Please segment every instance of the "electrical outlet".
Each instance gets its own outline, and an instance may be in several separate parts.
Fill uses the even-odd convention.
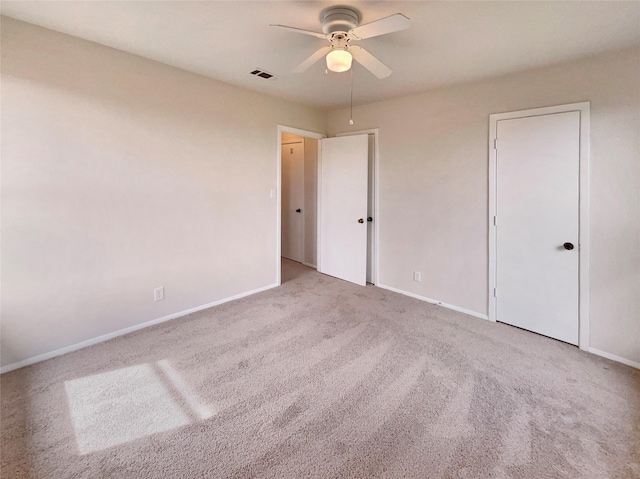
[[[154,301],[158,302],[156,301],[164,300],[164,287],[159,287],[154,289]]]
[[[413,276],[414,281],[419,282],[421,282],[421,273],[417,271],[414,271]]]
[[[272,199],[276,198],[276,189],[270,189],[270,198]]]

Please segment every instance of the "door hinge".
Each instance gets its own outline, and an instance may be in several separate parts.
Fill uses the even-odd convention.
[[[493,142],[493,146],[494,150],[497,150],[497,140],[499,139],[495,138],[494,138]]]
[[[493,216],[493,225],[496,226],[497,224],[497,220],[496,216]]]
[[[496,288],[494,288],[493,291],[493,296],[496,297],[497,297],[496,290]]]

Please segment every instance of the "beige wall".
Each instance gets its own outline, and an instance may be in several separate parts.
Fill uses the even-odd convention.
[[[277,129],[278,123],[313,131],[326,131],[324,113],[238,88],[99,45],[3,17],[2,30],[2,366],[141,323],[276,283],[277,199],[270,199],[270,189],[276,187]],[[153,303],[153,288],[164,285],[166,300]]]
[[[291,133],[285,132],[284,131],[281,135],[281,139],[282,143],[293,142],[301,142],[303,141],[303,137]]]
[[[327,117],[323,113],[244,90],[85,41],[2,18],[2,366],[161,317],[273,284],[276,279],[276,202],[268,193],[276,186],[277,124],[320,132],[326,131]],[[488,114],[579,101],[591,100],[591,346],[640,363],[640,51],[634,49],[551,67],[355,108],[353,128],[345,110],[328,113],[329,133],[380,127],[380,283],[484,314],[487,309],[487,146]],[[152,289],[164,285],[167,299],[153,303]],[[412,282],[412,271],[422,271],[422,283]]]
[[[348,127],[349,110],[332,111],[328,118],[329,134],[376,127],[380,129],[380,215],[380,283],[483,314],[487,314],[488,115],[494,113],[583,101],[591,101],[590,222],[590,273],[591,347],[640,363],[640,50],[631,49],[555,66],[354,108],[354,126]],[[414,269],[422,272],[422,283],[411,281]]]

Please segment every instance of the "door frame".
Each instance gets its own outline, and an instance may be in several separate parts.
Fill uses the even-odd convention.
[[[578,223],[579,227],[578,240],[578,317],[579,327],[578,344],[580,349],[588,350],[589,346],[589,166],[590,102],[581,102],[576,103],[494,114],[489,115],[490,126],[489,131],[489,163],[488,250],[488,317],[490,321],[497,321],[497,302],[494,294],[496,286],[497,258],[496,219],[497,203],[497,167],[496,144],[497,122],[501,120],[524,118],[576,111],[580,113],[579,168],[579,202]]]
[[[281,258],[282,214],[281,210],[282,206],[282,201],[281,197],[282,191],[282,162],[281,158],[282,142],[282,133],[288,133],[300,136],[319,140],[328,137],[325,134],[309,131],[283,125],[277,124],[277,159],[276,157],[277,173],[275,194],[276,204],[276,263],[276,281],[277,285],[281,285]],[[318,142],[318,158],[320,158],[320,142]],[[273,198],[273,194],[270,196]]]
[[[379,249],[378,247],[379,241],[379,175],[379,128],[369,129],[335,134],[336,137],[351,136],[365,134],[374,134],[374,150],[373,173],[374,177],[373,186],[374,190],[373,195],[374,208],[373,209],[373,253],[373,264],[371,268],[372,278],[372,284],[377,285],[379,282]],[[319,155],[319,165],[321,160]],[[318,245],[320,240],[318,236]]]

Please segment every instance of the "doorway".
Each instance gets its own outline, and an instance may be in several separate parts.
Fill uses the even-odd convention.
[[[288,258],[319,270],[320,243],[322,234],[320,213],[321,163],[324,135],[316,133],[283,126],[278,126],[278,189],[272,193],[272,198],[278,198],[278,252],[277,279],[280,284],[282,278],[280,262],[280,258]],[[360,216],[364,222],[365,240],[358,247],[363,253],[366,260],[362,262],[362,284],[370,283],[374,284],[377,280],[377,255],[375,246],[377,234],[375,197],[376,185],[377,146],[377,129],[358,133],[365,134],[364,170],[359,173],[364,178],[365,186],[361,196],[365,206]],[[332,253],[342,248],[329,244]],[[332,142],[342,142],[340,138],[332,138]],[[340,210],[349,206],[341,203]],[[352,248],[346,258],[351,258]],[[325,235],[325,254],[327,236]]]
[[[306,200],[305,177],[312,173],[310,166],[311,162],[316,163],[316,155],[306,155],[309,143],[317,141],[291,134],[283,133],[281,151],[282,178],[281,213],[282,222],[281,231],[281,254],[283,258],[302,263],[307,259],[315,263],[312,257],[313,249],[305,246],[306,233],[305,224],[312,224],[315,219],[314,214],[315,209]]]
[[[281,258],[286,258],[316,269],[317,263],[317,161],[320,150],[319,140],[327,136],[314,132],[278,125],[277,189],[272,196],[277,198],[277,283],[282,284]]]
[[[587,213],[589,102],[490,115],[489,240],[489,319],[512,325],[588,349],[588,242]]]

